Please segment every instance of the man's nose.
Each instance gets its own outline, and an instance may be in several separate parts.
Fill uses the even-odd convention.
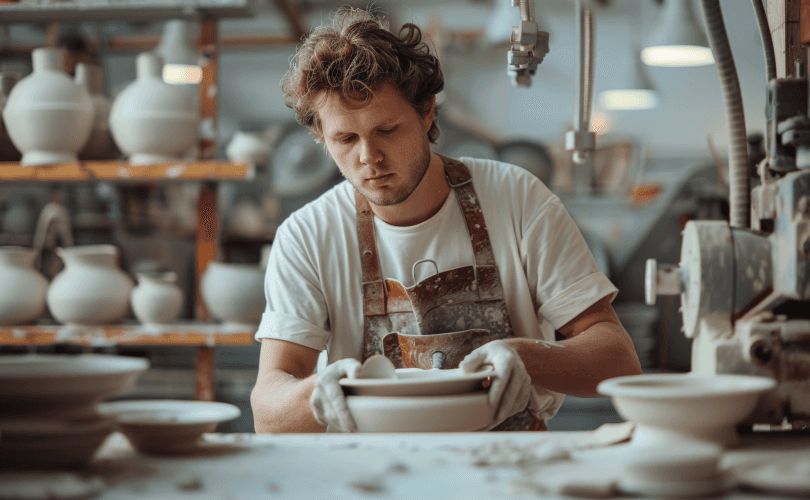
[[[362,140],[361,145],[360,160],[363,164],[372,166],[381,161],[383,157],[381,150],[370,140]]]

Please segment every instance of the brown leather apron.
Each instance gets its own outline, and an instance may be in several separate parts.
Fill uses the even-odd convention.
[[[468,352],[492,340],[514,337],[499,275],[483,214],[467,168],[461,161],[441,156],[449,184],[454,190],[466,222],[474,255],[474,265],[437,273],[411,287],[405,287],[399,281],[382,278],[374,232],[373,215],[367,199],[356,190],[357,227],[362,271],[364,326],[363,361],[373,354],[385,354],[397,367],[442,368],[455,368]],[[525,431],[546,430],[545,422],[526,409],[508,418],[493,430]],[[430,260],[415,262],[414,267],[427,264]]]

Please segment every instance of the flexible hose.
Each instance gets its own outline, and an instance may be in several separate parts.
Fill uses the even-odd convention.
[[[766,71],[767,83],[776,78],[776,68],[774,48],[766,12],[763,4],[763,0],[752,0],[758,24],[763,45],[766,67]]]
[[[520,10],[521,20],[524,21],[535,22],[535,5],[534,0],[520,0],[519,6]]]
[[[749,169],[744,111],[741,90],[722,15],[719,0],[701,0],[712,50],[716,62],[722,89],[726,114],[729,141],[730,225],[736,228],[750,228]]]

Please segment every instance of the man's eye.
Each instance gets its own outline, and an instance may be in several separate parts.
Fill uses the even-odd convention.
[[[383,134],[389,134],[393,132],[397,128],[395,127],[390,127],[392,128],[383,129],[379,129],[379,132]]]
[[[338,142],[342,144],[348,144],[354,140],[354,136],[346,136],[348,137],[341,138]]]

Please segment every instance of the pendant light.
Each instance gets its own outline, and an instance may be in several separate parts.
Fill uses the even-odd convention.
[[[650,33],[641,52],[641,58],[646,65],[659,66],[679,67],[708,65],[714,62],[711,49],[704,29],[698,24],[691,0],[665,0],[664,10],[660,21]]]
[[[624,84],[615,89],[602,91],[599,95],[600,104],[604,109],[613,110],[642,110],[655,108],[658,104],[659,98],[657,89],[648,77],[645,67],[639,61],[638,52],[634,50],[632,54],[632,64],[631,71],[627,72]]]
[[[192,49],[191,42],[191,24],[184,20],[170,20],[165,23],[161,40],[155,52],[163,58],[164,62],[162,76],[164,83],[175,84],[199,84],[202,79],[202,69],[198,63],[198,56],[197,51]]]

